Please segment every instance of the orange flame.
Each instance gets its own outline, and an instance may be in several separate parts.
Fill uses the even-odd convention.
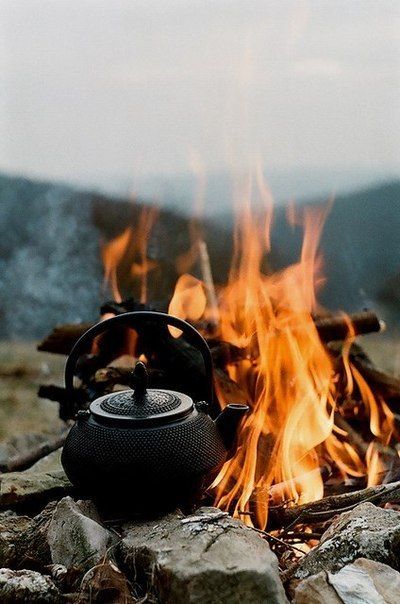
[[[122,301],[122,297],[118,287],[117,268],[125,254],[130,244],[133,235],[131,227],[127,227],[120,235],[106,244],[103,245],[102,251],[102,255],[104,270],[104,286],[109,284],[111,288],[112,294],[115,300],[120,303]]]
[[[266,527],[270,497],[279,495],[282,501],[304,503],[323,497],[323,483],[320,470],[324,459],[334,462],[343,476],[358,477],[377,472],[379,461],[372,449],[362,458],[352,445],[345,441],[346,431],[335,426],[334,419],[339,397],[338,380],[332,358],[320,339],[312,317],[317,310],[316,289],[323,281],[321,257],[318,252],[318,245],[330,204],[323,208],[309,208],[300,212],[291,211],[292,224],[301,222],[305,231],[300,261],[277,273],[265,273],[262,269],[265,254],[270,250],[270,229],[272,221],[272,201],[259,169],[256,175],[257,194],[264,204],[263,216],[252,211],[250,201],[254,184],[249,180],[240,194],[241,214],[234,235],[235,247],[228,284],[218,292],[219,338],[242,349],[241,359],[227,364],[226,371],[252,410],[242,424],[235,457],[226,462],[212,487],[216,505],[233,513],[249,524]],[[355,388],[370,420],[371,433],[377,438],[390,438],[390,419],[361,374],[348,360],[354,332],[349,322],[349,336],[344,346],[344,370],[347,377],[346,392],[350,397]],[[171,312],[195,322],[205,318],[209,303],[199,282],[191,282],[187,274],[178,283],[169,308]],[[229,403],[229,395],[217,378],[216,387],[222,405]]]
[[[149,239],[158,215],[158,209],[154,207],[142,207],[136,227],[128,226],[120,235],[102,246],[102,255],[104,270],[104,287],[109,285],[114,299],[118,302],[122,301],[120,281],[120,271],[125,265],[125,272],[122,276],[124,281],[131,280],[133,284],[138,279],[140,283],[140,302],[145,303],[147,299],[147,283],[148,273],[157,266],[156,262],[148,258],[147,253]]]
[[[305,231],[299,261],[276,273],[265,271],[265,257],[271,249],[270,231],[273,220],[272,197],[258,166],[254,181],[250,178],[238,192],[241,210],[234,233],[234,250],[228,284],[214,288],[209,255],[198,222],[191,222],[191,252],[178,259],[181,273],[169,305],[169,313],[193,322],[200,330],[211,318],[220,340],[238,348],[240,352],[234,360],[227,362],[224,369],[216,371],[216,388],[221,406],[231,402],[246,402],[251,408],[240,429],[236,455],[225,463],[211,488],[216,505],[261,528],[267,525],[269,503],[305,503],[321,498],[324,490],[321,468],[334,465],[336,474],[347,480],[368,478],[368,485],[379,483],[384,466],[383,453],[393,434],[394,416],[382,398],[376,394],[353,362],[350,353],[356,335],[348,318],[348,335],[342,349],[340,368],[320,338],[313,319],[320,311],[315,292],[323,282],[322,259],[318,249],[322,230],[330,207],[290,208],[287,218],[292,225],[301,225]],[[122,264],[128,263],[130,278],[140,278],[140,298],[143,303],[147,298],[148,273],[157,265],[147,257],[148,240],[157,215],[152,208],[142,212],[136,229],[129,227],[118,237],[103,248],[105,276],[117,300],[121,300],[118,276]],[[349,427],[343,415],[344,401],[352,405],[354,415],[368,417],[371,436],[367,441],[352,442]],[[200,262],[202,281],[187,273],[196,260]],[[263,210],[254,212],[251,201],[256,196]],[[171,334],[177,338],[182,332],[170,327]]]

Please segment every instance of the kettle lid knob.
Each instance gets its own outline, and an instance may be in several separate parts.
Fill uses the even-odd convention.
[[[135,366],[130,378],[129,386],[134,390],[134,397],[136,402],[140,404],[145,402],[147,391],[149,378],[146,366],[142,361],[138,361]]]

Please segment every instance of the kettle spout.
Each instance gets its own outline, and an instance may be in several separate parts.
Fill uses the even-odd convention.
[[[249,408],[247,405],[231,403],[227,405],[215,420],[215,424],[223,441],[225,447],[231,456],[234,452],[234,447],[240,422],[244,415],[248,412]]]

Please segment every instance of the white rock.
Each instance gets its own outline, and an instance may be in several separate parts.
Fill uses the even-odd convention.
[[[0,568],[0,602],[3,604],[16,604],[20,603],[31,604],[37,603],[44,604],[55,604],[60,602],[60,595],[58,590],[49,577],[44,576],[37,572],[29,570],[14,571],[6,568]]]

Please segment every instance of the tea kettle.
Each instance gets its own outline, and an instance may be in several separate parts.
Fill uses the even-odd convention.
[[[70,482],[82,492],[102,501],[124,502],[132,512],[160,510],[179,505],[190,505],[199,499],[215,477],[227,458],[233,455],[238,425],[248,409],[248,405],[228,404],[214,422],[207,412],[213,400],[213,367],[210,349],[201,334],[187,322],[165,313],[149,311],[140,311],[122,314],[103,321],[90,328],[76,343],[67,360],[65,372],[66,387],[71,397],[75,397],[74,373],[78,359],[95,337],[114,328],[124,326],[134,329],[145,322],[158,323],[161,329],[171,326],[180,329],[188,340],[201,354],[204,365],[204,400],[194,401],[186,394],[175,391],[149,388],[146,365],[138,361],[132,373],[131,388],[99,397],[91,403],[89,409],[79,411],[65,443],[62,453],[62,463]]]

